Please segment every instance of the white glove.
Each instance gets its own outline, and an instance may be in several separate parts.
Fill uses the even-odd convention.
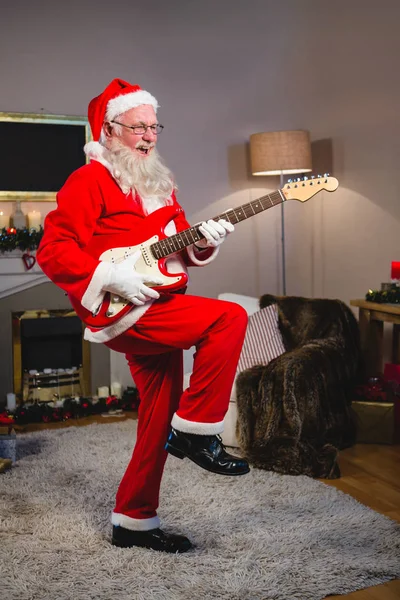
[[[221,219],[217,222],[211,219],[206,222],[203,222],[199,228],[199,230],[204,237],[203,239],[196,241],[195,246],[199,248],[218,247],[225,239],[228,234],[234,231],[234,226],[228,221]]]
[[[158,299],[160,296],[157,291],[144,284],[149,283],[156,285],[162,285],[163,279],[141,274],[134,270],[134,266],[141,254],[140,249],[122,262],[117,264],[110,264],[110,268],[107,279],[104,283],[102,289],[118,296],[122,297],[137,306],[141,306],[151,299]]]

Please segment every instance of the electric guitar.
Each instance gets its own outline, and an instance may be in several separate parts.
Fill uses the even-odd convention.
[[[166,225],[172,220],[178,216],[182,209],[170,206],[166,206],[152,213],[144,220],[139,239],[132,239],[132,245],[108,249],[100,253],[99,260],[114,263],[120,263],[128,257],[139,250],[141,254],[135,264],[134,270],[142,274],[148,274],[148,285],[160,292],[176,292],[186,287],[189,278],[185,272],[170,274],[166,268],[166,261],[170,256],[183,250],[190,245],[204,237],[199,231],[200,223],[185,230],[168,237],[164,232]],[[282,188],[238,207],[227,211],[213,218],[216,221],[224,219],[234,224],[282,203],[287,200],[296,200],[304,202],[323,190],[330,192],[335,191],[339,184],[337,179],[326,174],[322,176],[291,180]],[[131,310],[134,306],[126,300],[107,292],[100,307],[96,313],[92,313],[84,308],[75,298],[69,298],[77,314],[88,326],[100,329],[113,324]],[[160,285],[150,285],[153,277],[161,278],[164,282]]]

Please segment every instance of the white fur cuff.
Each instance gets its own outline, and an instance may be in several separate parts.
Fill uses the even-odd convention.
[[[150,518],[140,519],[133,518],[123,514],[113,512],[111,518],[112,525],[124,527],[123,528],[135,531],[147,531],[161,527],[160,526],[160,520],[158,516]]]
[[[175,413],[172,419],[171,424],[173,428],[184,433],[196,434],[201,435],[216,435],[222,433],[224,428],[224,421],[213,423],[207,423],[195,422],[184,419],[180,417]]]

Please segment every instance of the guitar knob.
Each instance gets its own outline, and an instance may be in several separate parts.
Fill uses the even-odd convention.
[[[120,297],[118,296],[113,296],[112,301],[114,302],[118,302],[120,301]]]

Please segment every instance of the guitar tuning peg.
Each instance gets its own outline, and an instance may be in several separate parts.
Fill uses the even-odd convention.
[[[311,179],[315,179],[315,175],[311,175]]]
[[[330,174],[328,173],[324,173],[324,177],[329,177]]]
[[[290,177],[287,181],[287,183],[292,183],[292,179]]]
[[[320,173],[319,175],[318,173],[317,178],[321,178],[322,177]]]
[[[299,176],[296,180],[298,181],[296,182],[300,182],[301,180],[301,179]]]
[[[308,179],[307,175],[306,177],[305,175],[303,178],[303,181],[307,181]]]

